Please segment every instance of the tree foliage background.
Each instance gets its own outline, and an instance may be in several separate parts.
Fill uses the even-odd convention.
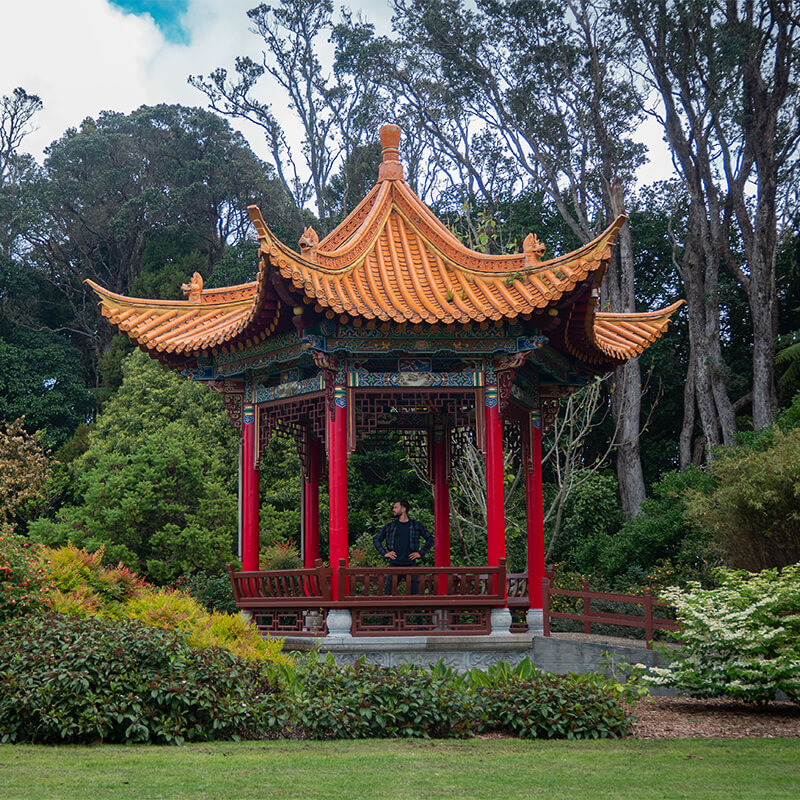
[[[0,105],[0,418],[51,450],[49,481],[33,502],[14,505],[13,519],[42,540],[106,545],[107,558],[121,558],[160,582],[202,567],[214,570],[235,552],[237,444],[217,398],[148,362],[101,320],[85,277],[123,294],[178,299],[180,283],[197,270],[211,288],[254,278],[258,250],[244,210],[255,202],[273,231],[292,248],[308,223],[323,236],[354,208],[375,180],[380,154],[376,128],[388,119],[403,126],[403,158],[408,182],[468,246],[488,252],[518,251],[527,232],[536,232],[556,255],[589,240],[624,208],[630,219],[606,278],[602,307],[617,311],[647,310],[685,296],[687,307],[665,338],[603,383],[597,413],[579,441],[563,442],[577,472],[566,485],[554,457],[545,466],[546,493],[559,510],[548,522],[552,556],[578,572],[593,569],[611,583],[644,582],[658,565],[700,576],[712,561],[739,559],[732,543],[776,528],[774,543],[790,533],[793,450],[792,402],[800,387],[797,342],[800,335],[800,150],[800,20],[793,0],[742,2],[563,0],[395,0],[392,33],[379,36],[368,18],[323,0],[279,0],[254,7],[242,21],[260,41],[264,53],[189,79],[211,110],[163,104],[84,120],[50,145],[41,164],[24,152],[24,139],[44,101],[22,88],[8,87]],[[410,496],[420,517],[430,522],[431,491],[398,447],[356,454],[350,465],[351,543],[363,551],[396,496]],[[291,445],[276,439],[264,455],[262,473],[262,539],[298,541],[300,498],[299,463]],[[671,182],[637,186],[635,173],[647,156],[636,129],[648,114],[662,127],[677,173]],[[454,559],[484,559],[475,504],[454,490]],[[507,469],[509,553],[521,569],[525,546],[513,451]],[[271,158],[259,160],[225,118],[247,118],[263,131]],[[300,140],[289,136],[285,108],[300,123]],[[764,493],[744,486],[746,473],[764,479]]]

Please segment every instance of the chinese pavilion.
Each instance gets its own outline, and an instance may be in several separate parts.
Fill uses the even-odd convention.
[[[344,604],[349,594],[339,574],[348,568],[347,460],[357,444],[402,430],[426,453],[434,498],[435,571],[440,571],[432,593],[446,594],[450,563],[449,467],[468,435],[485,455],[488,569],[505,563],[503,459],[504,426],[518,426],[526,471],[529,601],[535,623],[545,569],[542,507],[541,438],[563,397],[642,352],[663,333],[681,301],[657,312],[623,314],[599,312],[597,298],[616,235],[627,219],[622,215],[592,242],[567,255],[545,260],[545,248],[532,233],[525,239],[522,254],[489,255],[469,250],[440,222],[405,182],[399,155],[400,128],[388,124],[380,130],[383,154],[376,185],[344,222],[322,240],[308,227],[295,251],[274,238],[256,206],[248,208],[260,242],[260,265],[255,282],[206,291],[198,273],[184,289],[185,301],[136,299],[114,294],[89,281],[100,298],[103,315],[141,349],[168,366],[222,394],[230,418],[241,431],[241,551],[244,574],[257,574],[259,545],[259,458],[272,435],[290,436],[297,444],[304,472],[303,537],[306,583],[300,594],[309,595],[307,580],[319,556],[319,485],[326,452],[329,490],[329,563],[328,608]],[[263,627],[286,632],[275,620]],[[502,587],[495,605],[504,606]]]

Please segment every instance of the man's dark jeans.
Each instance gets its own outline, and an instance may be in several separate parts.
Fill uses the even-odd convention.
[[[399,573],[403,567],[414,567],[418,566],[418,561],[411,560],[405,561],[399,561],[397,559],[388,561],[388,565],[392,568],[397,568]],[[417,573],[410,576],[410,594],[419,594],[420,577]],[[392,585],[393,575],[387,575],[384,582],[384,595],[392,595]],[[398,584],[407,579],[407,575],[402,573],[397,576]]]

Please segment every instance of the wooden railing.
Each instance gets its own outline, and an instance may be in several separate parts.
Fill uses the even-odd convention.
[[[341,603],[347,604],[373,601],[378,598],[385,601],[399,602],[425,595],[425,600],[442,604],[453,604],[478,598],[502,603],[504,596],[502,592],[492,589],[496,581],[490,580],[497,575],[499,587],[505,584],[505,558],[498,567],[481,566],[477,567],[416,567],[380,568],[347,567],[342,559],[339,571],[339,598]],[[418,591],[413,595],[411,589],[415,576],[418,582]],[[388,595],[384,590],[387,577],[391,591]]]
[[[529,605],[529,583],[527,573],[506,573],[504,559],[498,567],[431,567],[379,568],[347,567],[341,561],[338,578],[338,601],[332,599],[332,570],[317,559],[315,568],[306,569],[236,572],[231,565],[229,572],[237,607],[252,613],[256,623],[263,632],[279,635],[317,636],[326,634],[325,617],[330,608],[349,608],[353,617],[352,635],[431,635],[484,634],[490,632],[490,609],[507,605],[512,614],[512,633],[527,633],[526,615]],[[585,581],[582,590],[553,589],[552,584],[554,573],[550,570],[543,582],[543,634],[549,637],[551,619],[582,621],[584,633],[591,633],[592,624],[618,625],[643,629],[649,649],[656,630],[677,631],[680,626],[675,620],[656,615],[657,609],[669,606],[647,591],[642,595],[594,592]],[[642,615],[600,611],[592,608],[592,601],[616,602],[642,606]],[[583,607],[580,611],[553,611],[551,599],[554,595],[578,599]]]
[[[496,567],[422,567],[378,568],[346,567],[342,561],[339,571],[339,601],[333,605],[352,610],[352,636],[399,635],[478,635],[490,633],[490,608],[504,606],[505,584],[505,559]]]
[[[318,560],[314,569],[278,570],[238,572],[228,567],[237,607],[251,613],[260,631],[279,635],[321,635],[326,633],[324,618],[330,608],[346,608],[351,610],[353,619],[352,635],[393,635],[424,634],[445,635],[490,633],[490,608],[505,606],[505,559],[496,567],[439,567],[375,568],[347,567],[341,561],[338,578],[338,600],[332,600],[332,571]]]
[[[652,643],[655,630],[675,631],[680,629],[680,624],[671,618],[654,616],[654,610],[659,607],[669,607],[669,603],[664,602],[653,596],[650,590],[645,590],[644,595],[633,595],[590,591],[588,582],[583,582],[583,590],[552,589],[550,580],[546,578],[543,581],[543,605],[544,635],[550,636],[550,618],[583,621],[583,632],[587,634],[591,633],[591,625],[597,623],[609,625],[617,625],[644,629],[648,649],[652,649]],[[641,605],[644,612],[640,615],[604,612],[593,610],[591,605],[593,600]],[[551,609],[551,596],[561,596],[582,599],[582,613],[557,612]]]
[[[323,566],[322,560],[317,560],[313,569],[298,569],[239,572],[229,565],[228,570],[237,607],[252,614],[254,621],[262,633],[277,635],[316,636],[326,634],[325,616],[331,605],[331,569]]]

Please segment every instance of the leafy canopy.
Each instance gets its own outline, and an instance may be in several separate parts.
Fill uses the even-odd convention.
[[[151,581],[168,582],[180,574],[202,569],[218,569],[231,560],[236,534],[236,493],[237,435],[229,424],[219,399],[202,387],[158,366],[138,351],[123,361],[123,384],[109,401],[88,436],[88,449],[71,464],[74,498],[79,498],[73,505],[62,508],[54,520],[41,519],[31,524],[31,534],[48,544],[64,544],[69,541],[93,550],[105,545],[107,558],[143,572]]]

